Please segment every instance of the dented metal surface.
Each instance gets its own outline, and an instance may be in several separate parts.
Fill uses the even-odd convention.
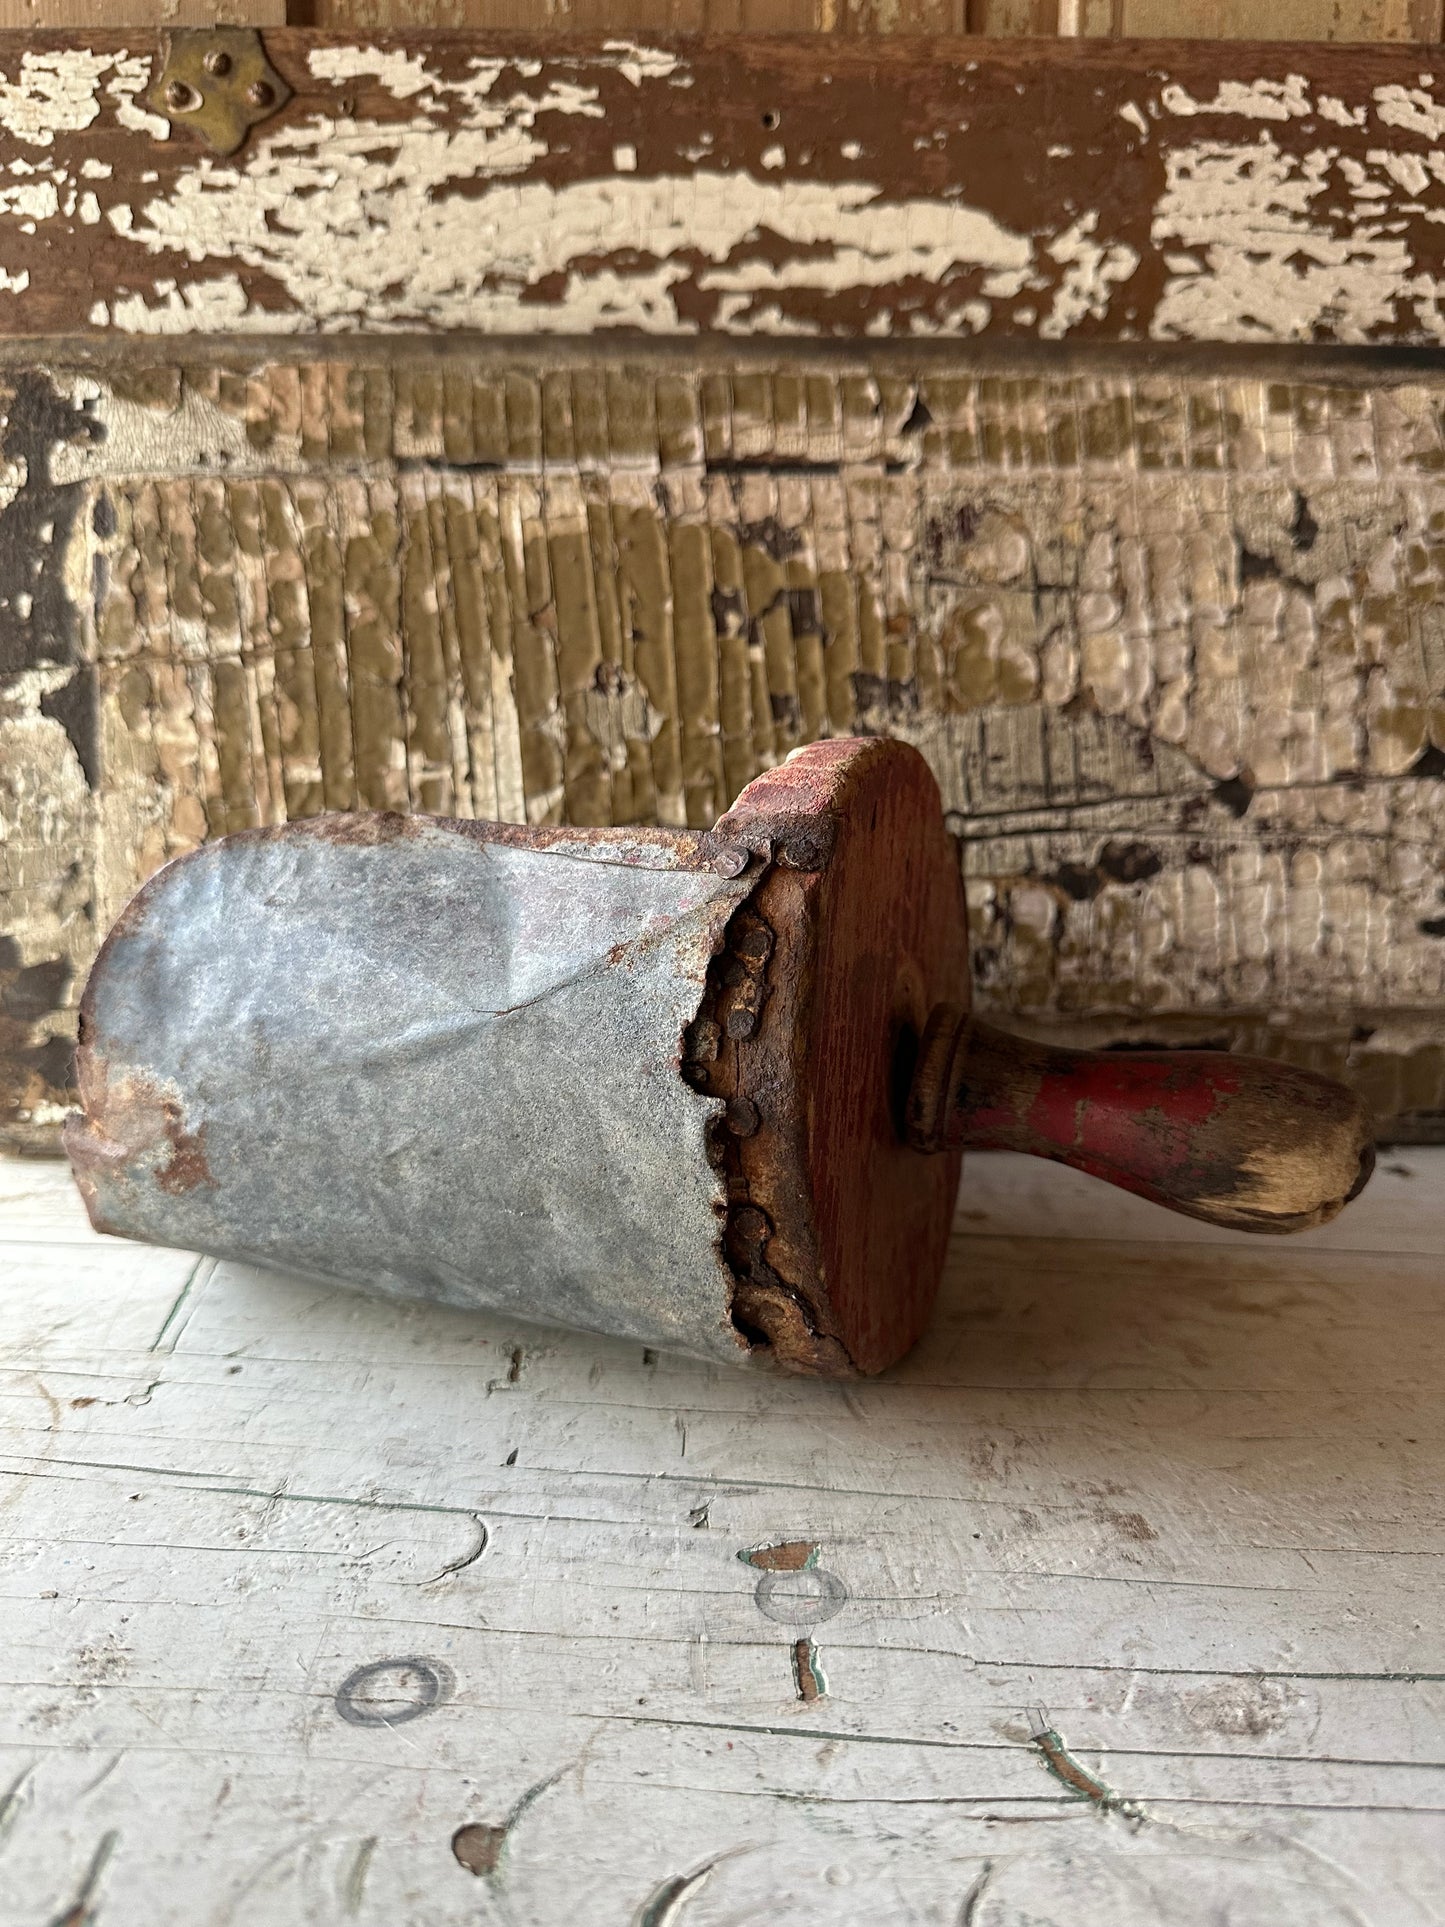
[[[719,1107],[679,1077],[680,1047],[729,917],[754,881],[720,874],[703,840],[621,832],[543,837],[527,848],[478,826],[385,816],[332,817],[231,839],[172,864],[145,887],[109,937],[85,994],[80,1074],[87,1118],[70,1126],[66,1142],[95,1222],[107,1230],[455,1306],[484,1307],[719,1358],[741,1358],[748,1349],[730,1321],[731,1278],[720,1248],[724,1190],[707,1157],[704,1132]]]

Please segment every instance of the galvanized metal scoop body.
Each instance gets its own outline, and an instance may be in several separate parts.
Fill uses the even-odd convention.
[[[89,1121],[68,1143],[82,1187],[101,1228],[458,1307],[498,1306],[524,1317],[736,1356],[726,1269],[718,1253],[720,1186],[703,1146],[709,1110],[676,1074],[679,1041],[701,998],[707,966],[747,885],[710,868],[695,839],[579,835],[521,848],[456,822],[331,816],[212,843],[156,876],[129,907],[94,975],[85,1017],[84,1095]]]
[[[819,745],[748,791],[711,836],[649,831],[546,831],[388,815],[326,817],[222,839],[167,867],[142,888],[109,936],[86,989],[78,1065],[84,1116],[69,1125],[66,1145],[97,1228],[401,1296],[512,1313],[729,1361],[769,1361],[816,1373],[881,1369],[921,1330],[938,1281],[970,1109],[986,1111],[997,1142],[1001,1083],[968,1094],[965,1063],[994,1063],[981,1039],[970,1060],[962,898],[931,778],[912,750],[872,743]],[[1358,1109],[1336,1086],[1284,1072],[1277,1107],[1296,1134],[1301,1116],[1326,1119],[1332,1168],[1302,1210],[1315,1220],[1339,1205],[1365,1151]],[[1212,1174],[1181,1196],[1176,1168],[1107,1175],[1207,1216]],[[1069,1157],[1070,1146],[1039,1141],[1021,1147]]]

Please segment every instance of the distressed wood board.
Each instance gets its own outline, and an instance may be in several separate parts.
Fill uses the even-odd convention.
[[[1284,43],[928,40],[725,35],[660,41],[472,32],[347,35],[277,27],[265,46],[294,96],[224,161],[155,109],[159,38],[144,28],[128,33],[0,35],[0,125],[10,178],[0,190],[0,334],[191,335],[392,332],[657,336],[1441,344],[1445,331],[1439,240],[1445,161],[1445,73],[1425,48]]]
[[[817,735],[886,731],[918,744],[938,777],[968,877],[979,1007],[1065,1041],[1235,1044],[1351,1077],[1395,1136],[1438,1135],[1445,1119],[1445,646],[1439,619],[1445,564],[1445,389],[1436,377],[1313,364],[1219,372],[933,358],[577,353],[377,349],[322,361],[297,352],[13,361],[5,371],[0,456],[0,1130],[13,1146],[51,1149],[65,1107],[75,1005],[99,936],[158,863],[224,831],[357,805],[535,822],[711,824],[750,778]]]
[[[1441,1233],[1442,1152],[1406,1153],[1356,1250],[1303,1241],[1137,1243],[1146,1208],[1113,1198],[1124,1242],[1028,1236],[1039,1194],[1010,1158],[970,1160],[949,1283],[933,1333],[904,1367],[862,1387],[762,1381],[613,1344],[418,1307],[408,1310],[230,1266],[94,1239],[56,1167],[0,1163],[0,1474],[3,1479],[0,1920],[8,1927],[86,1917],[101,1927],[287,1927],[331,1922],[708,1927],[778,1915],[810,1927],[880,1919],[906,1927],[1201,1927],[1222,1917],[1313,1927],[1434,1927],[1444,1913],[1438,1263],[1398,1248]]]
[[[951,34],[1168,37],[1356,41],[1431,41],[1441,36],[1441,0],[1278,0],[1266,13],[1248,0],[624,0],[557,0],[541,13],[525,0],[293,0],[289,7],[277,0],[34,0],[0,0],[0,27],[89,29],[237,23],[320,27],[352,33],[382,29],[431,28],[507,29],[647,33],[815,33],[838,36]]]

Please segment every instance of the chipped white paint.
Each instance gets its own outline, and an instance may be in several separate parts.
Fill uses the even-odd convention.
[[[1435,139],[1445,136],[1445,105],[1437,101],[1429,87],[1404,88],[1396,83],[1375,88],[1373,98],[1377,117],[1383,124]]]
[[[300,314],[247,305],[236,281],[223,277],[192,281],[157,305],[133,294],[109,307],[110,325],[134,332],[190,332],[203,314],[210,325],[263,332],[294,326],[345,327],[362,314],[372,326],[434,325],[521,333],[630,324],[655,332],[690,333],[668,290],[694,270],[676,256],[699,254],[717,264],[697,275],[701,287],[754,298],[785,287],[881,286],[910,275],[937,281],[960,263],[992,271],[984,295],[1014,293],[1030,272],[1033,246],[981,210],[953,201],[885,202],[871,183],[761,182],[743,172],[552,184],[515,178],[548,151],[536,125],[543,114],[597,112],[590,89],[556,87],[494,103],[492,73],[452,87],[468,94],[459,118],[444,130],[423,116],[406,126],[321,118],[262,137],[236,166],[203,159],[166,196],[110,210],[111,223],[149,253],[182,254],[195,264],[235,262],[276,277]],[[758,258],[725,265],[762,228],[816,252],[779,263]],[[573,273],[575,257],[618,251],[657,262],[632,271]],[[537,278],[571,274],[566,302],[552,307],[524,299]],[[485,195],[447,195],[447,186],[494,181]],[[1117,250],[1097,273],[1121,269]]]
[[[610,40],[603,43],[603,51],[616,57],[617,68],[635,87],[640,86],[644,79],[656,79],[667,80],[679,75],[682,64],[677,55],[667,50],[640,45],[627,40]]]
[[[1342,127],[1364,127],[1368,117],[1368,110],[1363,106],[1349,108],[1338,97],[1325,93],[1319,96],[1316,102],[1315,110],[1319,117]]]
[[[1142,109],[1134,102],[1130,101],[1119,109],[1120,117],[1134,126],[1142,137],[1147,138],[1150,132],[1149,123]],[[1052,148],[1049,151],[1051,156],[1068,151]]]
[[[1066,267],[1066,273],[1055,294],[1051,310],[1038,329],[1042,339],[1062,339],[1086,317],[1100,318],[1106,311],[1112,287],[1129,279],[1138,268],[1138,256],[1133,249],[1119,242],[1106,247],[1092,239],[1098,224],[1098,211],[1090,211],[1046,247],[1049,256]]]
[[[56,390],[76,411],[101,409],[106,430],[99,438],[58,440],[50,451],[49,468],[51,482],[61,486],[105,477],[173,473],[177,463],[200,470],[223,469],[235,475],[263,471],[281,461],[297,461],[302,447],[299,432],[274,438],[261,461],[248,439],[245,422],[190,385],[183,387],[177,407],[167,410],[132,400],[92,376],[82,374],[56,380]]]
[[[622,126],[596,178],[560,180],[552,166],[571,146],[556,117],[600,118],[599,66],[639,90],[676,88],[696,78],[689,56],[614,39],[575,65],[478,53],[461,70],[426,50],[382,44],[308,46],[312,79],[339,90],[339,110],[265,126],[229,163],[200,152],[147,196],[147,170],[126,169],[132,185],[122,200],[75,185],[110,173],[90,156],[37,178],[30,155],[92,128],[102,108],[127,131],[168,139],[168,124],[141,104],[153,58],[128,52],[24,53],[13,78],[0,79],[0,128],[16,136],[0,216],[26,237],[64,222],[68,241],[104,222],[140,256],[164,257],[156,289],[114,254],[117,289],[88,296],[90,325],[134,333],[343,331],[357,327],[577,334],[621,325],[671,335],[706,326],[742,334],[808,334],[841,325],[804,297],[912,283],[929,289],[927,300],[873,301],[860,333],[962,338],[986,328],[1056,340],[1101,321],[1122,332],[1233,341],[1445,339],[1445,278],[1419,224],[1445,221],[1445,152],[1444,108],[1427,73],[1376,86],[1366,102],[1311,88],[1301,73],[1185,85],[1162,74],[1121,96],[1114,139],[1161,145],[1166,182],[1151,215],[1151,238],[1170,273],[1161,297],[1137,323],[1118,291],[1138,273],[1137,244],[1117,239],[1116,208],[1065,198],[1049,221],[1031,222],[968,190],[968,165],[956,191],[885,199],[856,136],[838,143],[853,177],[825,182],[806,171],[812,149],[780,136],[729,167],[704,126],[663,172]],[[1312,116],[1348,134],[1378,124],[1379,144],[1299,147],[1299,123]],[[399,121],[356,115],[351,88],[380,89],[404,110]],[[925,149],[952,137],[932,118],[912,144]],[[806,258],[777,259],[764,231]],[[699,321],[697,294],[718,297]]]
[[[1162,248],[1198,251],[1169,256],[1173,270],[1150,325],[1156,339],[1309,340],[1323,327],[1343,342],[1363,342],[1396,320],[1401,303],[1411,303],[1416,329],[1436,340],[1445,340],[1445,280],[1421,267],[1397,223],[1374,223],[1368,217],[1369,203],[1390,196],[1390,179],[1435,188],[1434,218],[1445,219],[1445,156],[1432,153],[1412,168],[1384,149],[1370,155],[1384,178],[1372,179],[1361,163],[1326,146],[1298,156],[1282,153],[1270,134],[1250,143],[1207,141],[1166,153],[1166,187],[1155,212],[1151,238]],[[1342,200],[1360,203],[1357,216],[1342,233],[1339,220],[1316,217],[1315,209],[1335,211]]]
[[[105,92],[114,103],[117,124],[127,131],[146,135],[154,141],[169,141],[171,133],[170,123],[162,116],[141,105],[138,96],[150,85],[152,66],[149,56],[130,56],[123,53],[116,58],[114,75],[106,81]]]
[[[90,126],[100,114],[96,83],[115,66],[113,57],[71,48],[62,52],[24,53],[17,80],[0,79],[0,127],[13,138],[36,147],[52,147],[57,133],[78,132]]]
[[[1160,94],[1161,105],[1174,116],[1226,115],[1258,120],[1279,121],[1307,117],[1314,110],[1303,75],[1290,75],[1283,81],[1260,79],[1250,83],[1227,80],[1220,82],[1213,100],[1204,103],[1193,99],[1185,87],[1175,83],[1165,85]]]
[[[0,215],[9,214],[33,221],[48,220],[59,212],[59,198],[55,184],[49,180],[23,183],[17,186],[0,188]]]
[[[0,1648],[6,1889],[18,1921],[64,1920],[85,1893],[98,1920],[172,1927],[355,1927],[757,1922],[1197,1927],[1209,1917],[1307,1927],[1437,1927],[1439,1591],[1437,1269],[1445,1155],[1398,1153],[1358,1243],[1258,1239],[1247,1251],[1183,1220],[1160,1246],[1157,1213],[1052,1166],[986,1155],[969,1160],[953,1261],[934,1328],[913,1360],[874,1384],[747,1383],[628,1347],[422,1307],[403,1308],[94,1237],[60,1167],[0,1162],[0,1404],[7,1510],[6,1643]],[[1035,1737],[1044,1727],[1128,1809],[1108,1814],[1055,1779]],[[506,1829],[497,1873],[464,1872],[450,1843],[464,1824]],[[769,1577],[738,1555],[799,1539],[816,1548],[812,1568]],[[410,1657],[434,1669],[433,1711],[404,1667],[344,1694],[361,1669]],[[827,1692],[802,1702],[791,1656],[810,1639]],[[1371,1191],[1323,1239],[1371,1209]]]
[[[0,129],[26,146],[53,148],[57,135],[82,133],[99,119],[102,91],[120,128],[161,140],[169,139],[169,122],[137,104],[137,96],[150,84],[151,60],[147,55],[98,54],[82,48],[70,48],[60,51],[24,54],[16,80],[0,76]],[[110,178],[110,164],[86,159],[81,172],[91,178]],[[20,171],[12,160],[12,171]]]
[[[360,79],[376,79],[394,98],[402,100],[411,98],[436,84],[421,54],[408,54],[402,50],[371,47],[332,46],[310,48],[307,58],[309,69],[317,79],[337,83]]]

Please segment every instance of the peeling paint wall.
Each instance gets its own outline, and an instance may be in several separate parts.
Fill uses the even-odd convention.
[[[52,1141],[78,993],[96,941],[138,882],[165,859],[226,830],[358,805],[539,822],[709,824],[753,775],[819,734],[880,730],[913,740],[931,760],[965,850],[981,1001],[1043,1033],[1120,1040],[1242,1042],[1353,1073],[1410,1135],[1435,1134],[1445,1113],[1445,782],[1445,387],[1425,381],[1355,385],[1176,375],[852,372],[804,359],[692,368],[666,361],[401,354],[388,358],[25,366],[4,375],[0,502],[0,1089],[8,1142],[40,1148]]]

